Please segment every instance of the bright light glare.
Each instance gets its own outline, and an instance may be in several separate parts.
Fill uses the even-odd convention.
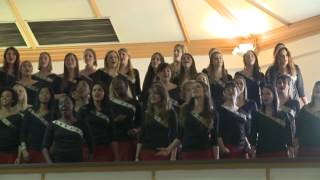
[[[254,48],[253,44],[249,43],[245,43],[247,44],[239,44],[238,47],[234,48],[233,52],[232,53],[233,55],[237,55],[242,56],[249,50],[254,50]]]

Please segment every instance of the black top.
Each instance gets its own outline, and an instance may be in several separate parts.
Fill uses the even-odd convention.
[[[74,79],[73,81],[63,82],[63,76],[58,76],[52,81],[54,82],[50,85],[52,85],[51,87],[55,95],[56,94],[62,94],[62,93],[70,95],[71,91],[75,86],[78,80],[78,78]]]
[[[57,79],[57,75],[52,73],[51,75],[50,73],[47,77],[43,78],[45,77],[41,77],[37,74],[32,75],[32,79],[33,79],[41,83],[42,86],[50,86],[53,82],[56,77]]]
[[[308,106],[304,106],[298,114],[296,120],[296,128],[297,128],[296,132],[296,136],[299,140],[300,147],[311,148],[320,148],[320,130],[319,132],[320,126],[320,114],[319,112],[315,113],[310,111],[310,110]]]
[[[177,85],[177,87],[168,91],[169,97],[170,95],[170,100],[175,109],[178,109],[181,103],[180,96],[180,89]]]
[[[25,85],[18,83],[24,87],[27,93],[27,103],[31,105],[33,105],[37,102],[36,101],[38,95],[38,91],[40,87],[41,87],[43,83],[38,81],[34,83],[34,84],[26,86]]]
[[[257,155],[263,153],[286,152],[288,145],[292,145],[293,140],[291,134],[292,134],[291,125],[292,122],[289,117],[288,113],[282,112],[278,112],[275,117],[270,117],[259,111],[255,111],[252,115],[252,124],[251,143],[256,146],[256,151]]]
[[[222,105],[224,101],[223,97],[223,93],[224,87],[226,82],[232,80],[232,76],[228,74],[227,75],[226,77],[223,77],[219,80],[214,80],[210,82],[210,91],[213,102],[216,108]],[[209,78],[210,79],[207,69],[204,69],[202,72],[206,74]]]
[[[247,117],[246,129],[246,133],[247,137],[249,137],[251,132],[251,126],[252,114],[253,112],[258,110],[258,108],[256,104],[253,100],[247,100],[241,107],[240,106],[238,111],[246,115]]]
[[[112,114],[113,123],[114,139],[116,141],[123,141],[132,140],[136,138],[137,137],[133,137],[128,134],[128,131],[134,128],[139,128],[141,125],[141,110],[140,105],[138,101],[134,99],[130,99],[128,102],[124,102],[131,106],[135,108],[130,108],[125,106],[127,105],[121,105],[113,100],[111,99],[110,105],[109,107]],[[125,116],[125,118],[121,120],[117,121],[116,117],[120,115],[121,116]],[[122,99],[121,102],[123,102]]]
[[[189,112],[186,116],[186,118],[182,123],[178,131],[178,138],[182,143],[182,151],[186,152],[190,151],[203,150],[209,149],[213,146],[217,146],[218,124],[219,120],[218,119],[218,114],[214,112],[213,124],[213,128],[209,128],[205,125],[197,118],[191,113],[193,112]]]
[[[14,77],[8,74],[1,69],[0,70],[0,89],[5,87],[9,87],[14,85],[17,80],[16,77]]]
[[[222,138],[225,145],[226,144],[238,146],[241,146],[245,145],[246,131],[247,116],[239,111],[233,112],[229,110],[222,106],[221,106],[217,109],[219,114],[220,119],[219,126],[219,132],[218,137]]]
[[[302,76],[302,74],[298,65],[295,64],[294,66],[296,71],[296,76],[289,76],[291,77],[292,85],[293,90],[292,95],[294,99],[298,99],[298,97],[303,97],[305,96],[303,79]],[[274,66],[271,66],[267,69],[266,74],[266,79],[268,83],[272,83],[275,84],[277,78],[280,74],[276,69]]]
[[[0,118],[0,152],[8,152],[17,151],[20,141],[19,139],[21,126],[23,115],[20,113],[12,115],[11,115],[5,118]]]
[[[142,91],[141,93],[140,78],[139,71],[137,69],[133,69],[134,74],[134,78],[135,79],[131,80],[128,78],[127,78],[129,83],[129,87],[133,97],[138,100],[139,99],[140,101],[141,97]]]
[[[292,121],[291,126],[292,124],[291,130],[292,128],[292,136],[295,137],[296,129],[296,124],[295,119],[297,114],[299,113],[300,109],[300,104],[298,100],[293,99],[289,99],[284,105],[280,106],[280,110],[285,112],[288,113],[291,118],[289,119]]]
[[[87,122],[91,130],[94,140],[95,145],[107,145],[111,143],[113,139],[113,124],[109,110],[109,107],[105,106],[102,110],[103,111],[96,111],[95,108],[90,107],[90,105],[84,105],[79,111],[77,115],[78,115],[78,119],[83,120]]]
[[[167,115],[167,123],[166,123],[158,116],[152,116],[148,114],[145,111],[144,115],[144,119],[141,130],[139,136],[139,143],[142,143],[143,147],[143,148],[150,149],[154,149],[163,147],[167,147],[177,136],[177,118],[176,114],[174,110],[170,110]]]
[[[36,114],[36,112],[32,109],[30,108],[24,112],[24,116],[22,124],[21,131],[20,141],[25,143],[28,149],[29,148],[35,149],[37,150],[41,150],[42,148],[43,136],[44,138],[45,131],[50,122],[55,118],[52,112],[47,113],[47,114],[42,117]]]
[[[58,120],[52,122],[54,123],[50,123],[46,130],[43,142],[43,147],[49,149],[53,162],[79,162],[83,160],[82,147],[85,139],[88,146],[88,150],[92,155],[93,149],[93,143],[91,134],[88,125],[83,121],[77,121],[70,126],[75,127],[81,131],[83,135],[81,135],[78,133],[71,131],[56,124],[53,122],[62,122]]]
[[[261,88],[265,80],[264,79],[264,75],[261,71],[259,74],[259,77],[255,78],[257,79],[246,77],[243,73],[243,71],[240,71],[235,73],[235,77],[236,75],[240,75],[245,78],[246,82],[247,90],[247,97],[252,100],[256,103],[258,107],[261,107]]]

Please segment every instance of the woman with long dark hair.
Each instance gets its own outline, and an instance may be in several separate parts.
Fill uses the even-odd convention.
[[[279,101],[278,94],[275,87],[271,85],[265,85],[262,89],[262,102],[261,111],[253,112],[252,117],[251,139],[252,149],[252,157],[264,158],[283,157],[293,157],[293,148],[292,125],[292,120],[290,120],[290,115],[287,113],[279,110]]]
[[[281,47],[277,52],[275,56],[275,59],[273,63],[268,69],[266,72],[266,79],[268,83],[276,84],[276,79],[279,75],[284,74],[290,76],[291,80],[291,84],[290,86],[292,91],[291,92],[293,99],[302,100],[303,104],[307,104],[308,102],[306,95],[305,97],[303,78],[302,79],[302,74],[298,65],[294,64],[290,51],[285,47]]]
[[[57,75],[53,73],[52,72],[53,67],[52,66],[52,62],[51,55],[47,52],[41,52],[39,56],[38,63],[38,72],[32,75],[32,77],[33,79],[38,81],[42,83],[41,84],[49,85],[53,82],[56,77],[57,79]]]
[[[177,119],[176,114],[171,106],[169,97],[168,93],[161,83],[155,83],[151,86],[149,95],[147,108],[144,114],[144,118],[141,130],[139,136],[139,142],[137,146],[136,157],[136,161],[161,160],[169,160],[171,154],[163,156],[157,154],[159,148],[168,146],[177,136]]]
[[[181,59],[181,63],[180,72],[173,80],[173,82],[177,84],[179,86],[181,86],[182,83],[187,80],[195,80],[197,75],[197,72],[194,59],[192,55],[188,53],[186,53],[182,55]]]
[[[20,63],[20,55],[18,51],[15,47],[9,47],[4,51],[3,62],[3,66],[0,70],[0,88],[4,87],[8,87],[13,85],[17,79],[18,78]]]
[[[160,64],[165,62],[163,55],[159,52],[155,52],[151,57],[151,58],[146,75],[145,76],[142,89],[142,97],[143,107],[145,110],[146,104],[146,103],[148,99],[149,88],[150,88],[152,84],[155,80],[157,76],[157,69],[159,65]]]
[[[22,123],[21,134],[20,138],[21,144],[21,151],[20,158],[22,162],[31,163],[44,163],[46,162],[41,150],[42,150],[42,146],[43,138],[46,129],[53,120],[56,119],[56,115],[53,110],[54,106],[54,95],[51,89],[47,86],[41,86],[38,91],[36,101],[33,107],[26,110],[24,114],[24,119]]]
[[[89,77],[89,75],[95,73],[96,71],[97,63],[97,59],[96,54],[94,50],[90,48],[88,48],[84,50],[83,56],[85,64],[85,65],[84,69],[80,71],[80,75],[85,77]]]

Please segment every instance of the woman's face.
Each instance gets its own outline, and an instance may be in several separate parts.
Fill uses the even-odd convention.
[[[205,84],[209,85],[209,82],[205,76],[206,75],[201,74],[197,76],[196,79],[198,81],[204,82]]]
[[[129,56],[125,51],[121,51],[119,52],[120,60],[121,64],[126,65],[127,65],[129,60]]]
[[[114,52],[113,52],[109,54],[107,58],[108,67],[109,67],[113,68],[117,66],[119,61],[117,54]]]
[[[160,63],[161,65],[161,59],[159,55],[153,55],[151,59],[151,65],[153,68],[157,68],[159,65]]]
[[[204,97],[204,89],[202,85],[203,84],[201,84],[197,82],[193,85],[192,89],[192,93],[193,97],[197,98],[202,97]]]
[[[114,92],[115,92],[121,97],[125,96],[127,94],[127,90],[128,90],[124,81],[122,80],[118,80],[120,79],[116,80],[113,84],[113,88]]]
[[[26,96],[24,87],[23,87],[20,85],[15,85],[14,84],[13,89],[17,94],[18,95],[18,99],[19,101],[23,101],[26,97],[24,96]]]
[[[38,97],[39,95],[39,99],[40,103],[46,104],[50,101],[51,97],[51,96],[50,92],[48,88],[42,88],[40,91]]]
[[[279,94],[281,94],[279,93],[287,95],[289,92],[289,82],[287,80],[283,79],[279,79],[276,84],[276,87]]]
[[[90,89],[89,85],[86,81],[82,80],[83,81],[80,81],[77,85],[76,89],[77,93],[78,96],[84,98],[88,97],[90,93]]]
[[[272,105],[272,101],[273,103],[274,96],[272,92],[269,88],[263,88],[262,91],[262,100],[263,104],[268,105]]]
[[[170,80],[171,78],[171,72],[172,74],[170,67],[168,66],[160,72],[159,73],[159,77],[161,81],[164,80]]]
[[[149,96],[149,100],[151,104],[157,104],[161,102],[161,97],[159,93],[158,94],[158,90],[153,88],[154,89],[151,89]]]
[[[59,109],[61,113],[71,113],[73,109],[74,106],[72,101],[69,97],[65,96],[61,98],[60,97],[58,104],[59,102]]]
[[[215,67],[222,67],[223,65],[223,58],[222,54],[218,53],[216,53],[212,55],[212,62]]]
[[[89,50],[86,50],[84,53],[84,58],[85,64],[89,66],[93,66],[94,65],[94,61],[95,61],[93,52]]]
[[[71,55],[67,56],[67,57],[65,61],[65,65],[68,69],[72,69],[76,68],[76,59],[74,55]]]
[[[1,94],[0,100],[1,104],[1,107],[6,107],[11,106],[11,105],[13,102],[13,96],[12,92],[8,91],[3,91]]]
[[[48,54],[43,53],[41,54],[39,59],[41,59],[39,61],[41,69],[42,68],[47,68],[48,67],[50,62],[50,58],[49,58]]]
[[[280,67],[285,67],[287,66],[289,61],[288,52],[284,49],[282,49],[279,53],[278,57],[280,58],[278,59]]]
[[[22,76],[31,76],[33,72],[33,67],[31,63],[29,62],[23,62],[21,65],[21,72]]]
[[[188,69],[192,66],[193,60],[192,62],[192,57],[189,55],[184,55],[182,59],[181,60],[182,66],[187,69]]]
[[[8,64],[14,64],[16,62],[17,58],[17,56],[13,50],[8,50],[5,56],[6,60]]]
[[[239,94],[242,94],[243,93],[245,88],[245,84],[244,79],[240,78],[235,78],[235,82],[238,89],[239,90]]]
[[[250,51],[244,55],[244,62],[245,66],[253,66],[256,60],[255,55]]]
[[[226,88],[223,92],[224,98],[227,100],[233,100],[237,98],[238,96],[238,92],[237,87],[230,87]]]
[[[174,60],[176,61],[180,61],[183,53],[183,50],[181,48],[177,47],[178,48],[174,48]]]
[[[93,86],[92,90],[91,94],[92,92],[92,96],[93,100],[94,101],[98,102],[103,100],[105,96],[105,93],[103,87],[100,86],[102,85],[97,84]]]

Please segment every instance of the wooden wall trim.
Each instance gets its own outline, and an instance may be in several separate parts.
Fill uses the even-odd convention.
[[[96,18],[97,17],[98,18],[102,17],[102,14],[97,4],[96,0],[88,0],[89,3],[92,11]]]

